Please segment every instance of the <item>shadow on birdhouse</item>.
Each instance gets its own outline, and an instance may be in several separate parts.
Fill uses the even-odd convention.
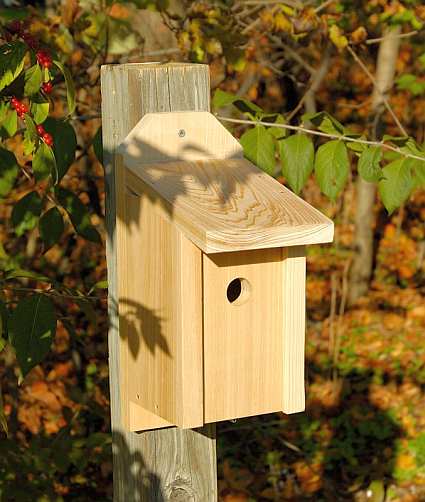
[[[207,423],[279,411],[294,413],[304,409],[305,245],[329,242],[333,239],[333,222],[245,159],[240,144],[209,112],[176,112],[148,114],[135,126],[118,150],[117,176],[126,190],[117,194],[117,260],[120,330],[121,409],[125,426],[132,431],[174,426],[194,429]]]

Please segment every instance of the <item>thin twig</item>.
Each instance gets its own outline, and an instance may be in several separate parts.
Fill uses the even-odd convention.
[[[372,44],[379,43],[385,39],[391,38],[392,39],[398,39],[411,37],[419,33],[418,29],[410,32],[402,34],[376,38],[370,39],[368,39],[364,42],[367,44]]]
[[[311,75],[310,82],[311,82],[309,87],[300,100],[295,108],[292,110],[287,118],[287,121],[290,122],[291,120],[298,112],[304,104],[309,95],[314,96],[321,84],[328,71],[329,63],[330,59],[329,54],[329,49],[327,48],[321,63],[319,67],[314,74]]]
[[[282,40],[275,36],[271,35],[269,37],[278,47],[282,48],[285,53],[291,58],[297,62],[311,74],[314,74],[316,71],[316,69],[304,60],[296,51],[286,44],[282,42]]]
[[[242,119],[230,118],[217,115],[216,116],[219,120],[229,122],[240,124],[255,125],[263,125],[269,127],[273,126],[274,127],[302,132],[313,135],[350,142],[380,147],[397,153],[407,158],[411,158],[422,161],[425,161],[425,157],[421,157],[417,155],[406,153],[398,148],[382,142],[353,138],[348,136],[326,133],[302,127],[303,126],[295,126],[287,124],[278,124],[262,121],[257,121]]]
[[[322,10],[326,8],[331,4],[334,3],[335,0],[327,0],[322,4],[315,8],[315,14],[317,14]]]
[[[331,273],[331,300],[330,304],[329,327],[329,339],[328,354],[331,359],[334,353],[335,341],[335,318],[336,314],[337,292],[337,281],[336,272]]]
[[[39,289],[39,288],[12,287],[7,286],[0,286],[0,290],[8,290],[18,292],[28,292],[37,293],[49,296],[59,297],[69,299],[84,301],[90,300],[91,301],[96,301],[100,298],[94,297],[82,296],[76,295],[64,294],[56,291]]]
[[[352,259],[348,259],[345,264],[342,276],[342,282],[341,299],[340,301],[338,318],[336,326],[335,341],[333,359],[333,380],[336,381],[338,374],[338,365],[340,353],[341,341],[341,336],[342,332],[341,328],[347,302],[348,294],[348,275],[350,268]]]
[[[357,110],[355,109],[360,109],[366,106],[371,102],[372,98],[370,97],[361,102],[357,104],[349,103],[339,103],[336,105],[340,108],[345,108],[352,109]]]
[[[258,18],[254,20],[241,31],[242,35],[246,35],[254,28],[259,24],[261,23],[261,19],[259,16]]]
[[[302,3],[294,0],[247,0],[243,2],[243,5],[264,5],[264,6],[276,4],[284,4],[293,7],[298,8],[302,8]]]
[[[375,88],[379,93],[381,95],[382,101],[395,122],[401,132],[404,136],[408,136],[406,131],[396,115],[391,107],[385,94],[385,93],[380,90],[374,77],[371,73],[367,67],[352,48],[348,44],[347,49],[351,55],[369,78],[373,84]]]

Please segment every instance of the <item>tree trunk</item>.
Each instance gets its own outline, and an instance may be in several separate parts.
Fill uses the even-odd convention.
[[[376,185],[365,181],[358,176],[357,185],[357,202],[355,220],[355,237],[354,241],[355,253],[350,274],[348,304],[354,304],[359,298],[367,293],[373,270],[374,244],[374,226],[375,220],[374,207],[376,192]],[[374,115],[374,122],[373,134],[375,139],[382,137],[382,125],[381,116],[384,110],[383,95],[391,89],[393,83],[400,42],[400,27],[395,27],[386,31],[380,44],[377,61],[375,78],[376,82],[372,97],[372,111]]]

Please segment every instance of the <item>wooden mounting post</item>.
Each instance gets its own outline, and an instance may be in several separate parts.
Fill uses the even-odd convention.
[[[149,502],[215,502],[217,498],[217,485],[215,437],[215,426],[211,425],[195,430],[183,430],[171,428],[140,433],[126,432],[123,426],[120,408],[120,374],[118,306],[117,292],[116,237],[116,201],[123,193],[116,153],[116,149],[141,118],[147,113],[177,111],[209,111],[210,84],[208,66],[191,64],[167,64],[147,63],[138,64],[107,65],[102,67],[102,113],[104,160],[106,181],[106,194],[107,256],[109,292],[109,353],[111,412],[112,417],[114,500],[118,502],[144,501]]]

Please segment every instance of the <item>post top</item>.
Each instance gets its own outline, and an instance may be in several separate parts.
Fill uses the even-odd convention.
[[[164,69],[171,68],[175,69],[194,68],[201,68],[199,67],[206,68],[209,72],[209,67],[207,64],[197,63],[175,62],[136,62],[132,63],[112,64],[107,64],[101,65],[101,72],[110,71],[133,70],[160,69]]]

